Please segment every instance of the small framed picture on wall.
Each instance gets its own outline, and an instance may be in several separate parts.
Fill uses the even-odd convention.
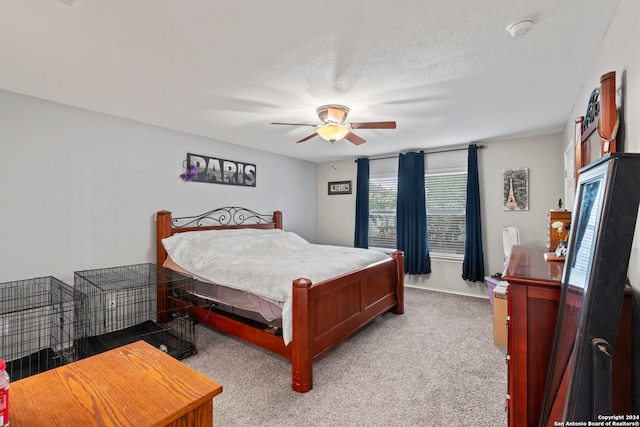
[[[328,182],[328,195],[348,194],[352,194],[352,184],[351,186],[352,181],[336,181],[332,182]]]
[[[503,170],[503,210],[507,211],[522,210],[529,210],[528,189],[528,168],[522,168],[520,169],[507,169]]]

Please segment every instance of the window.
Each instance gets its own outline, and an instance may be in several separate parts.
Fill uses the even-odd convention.
[[[431,254],[436,256],[440,255],[449,258],[461,258],[464,254],[466,223],[466,188],[467,174],[465,169],[445,172],[425,173],[425,180],[428,243]],[[369,183],[369,247],[394,249],[396,245],[396,218],[397,176],[371,176]]]
[[[467,176],[466,172],[459,172],[426,174],[425,179],[427,222],[427,232],[430,252],[437,253],[464,255],[466,228],[466,192]]]
[[[369,247],[395,249],[396,245],[396,212],[397,190],[397,176],[388,177],[371,177],[369,181]]]

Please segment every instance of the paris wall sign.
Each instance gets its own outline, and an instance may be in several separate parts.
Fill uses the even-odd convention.
[[[197,182],[202,182],[241,186],[256,187],[256,165],[242,162],[223,159],[188,153],[187,156],[187,165],[190,167],[195,167],[194,176],[191,180]]]

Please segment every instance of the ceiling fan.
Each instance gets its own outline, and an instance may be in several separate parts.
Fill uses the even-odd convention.
[[[343,105],[333,104],[319,106],[316,111],[322,124],[318,125],[305,123],[289,123],[273,122],[270,124],[279,125],[306,126],[316,127],[316,131],[312,134],[296,142],[298,143],[306,141],[318,135],[328,141],[334,142],[345,138],[357,146],[367,141],[366,140],[354,134],[351,129],[396,129],[396,121],[373,122],[349,123],[345,122],[349,112],[349,108]]]

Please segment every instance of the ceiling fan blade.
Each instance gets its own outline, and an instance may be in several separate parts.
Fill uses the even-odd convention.
[[[299,143],[304,142],[318,135],[318,134],[314,132],[314,133],[296,142]]]
[[[384,122],[373,122],[355,123],[351,123],[350,125],[352,129],[396,129],[396,121],[386,121]]]
[[[313,126],[313,127],[317,126],[316,124],[300,123],[289,123],[275,122],[271,122],[272,125],[283,125],[302,126]]]
[[[366,142],[366,140],[356,135],[352,132],[349,132],[345,137],[345,139],[349,140],[351,142],[356,145],[360,145]]]

